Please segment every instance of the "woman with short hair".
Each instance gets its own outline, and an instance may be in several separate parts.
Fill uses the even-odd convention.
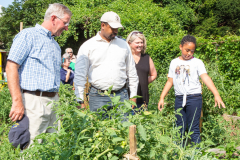
[[[70,58],[66,56],[66,55],[65,53],[62,59],[62,63],[60,71],[61,78],[61,82],[64,84],[68,84],[73,85],[74,73],[70,67],[69,68],[70,62]]]

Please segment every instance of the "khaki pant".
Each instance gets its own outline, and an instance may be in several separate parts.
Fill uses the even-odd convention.
[[[30,140],[31,138],[30,144],[32,144],[35,137],[40,134],[43,133],[52,133],[57,131],[53,128],[48,128],[47,130],[47,127],[51,126],[56,127],[58,126],[57,122],[55,122],[57,118],[55,113],[52,109],[53,105],[51,102],[49,105],[49,102],[57,101],[59,98],[58,94],[57,94],[53,97],[48,97],[38,96],[27,93],[23,93],[22,96],[23,102],[25,109],[25,114],[29,119],[29,124]],[[38,140],[40,144],[43,141],[39,140]]]

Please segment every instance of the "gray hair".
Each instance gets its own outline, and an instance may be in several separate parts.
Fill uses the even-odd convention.
[[[132,31],[128,36],[126,40],[126,41],[128,44],[133,42],[137,37],[141,39],[142,41],[143,39],[143,49],[141,53],[144,54],[145,54],[147,45],[146,39],[144,35],[140,33],[134,34],[132,33],[135,32],[140,32],[136,30],[137,31]]]
[[[72,16],[72,12],[64,5],[57,3],[53,3],[55,4],[49,4],[49,8],[47,9],[45,14],[44,19],[46,21],[50,19],[52,15],[55,15],[60,18],[64,18],[64,14],[69,14],[67,15]]]
[[[71,48],[66,48],[65,51],[66,54],[67,52],[68,51],[66,50],[71,49],[72,53],[73,51],[73,49]]]
[[[61,59],[61,67],[63,67],[63,63],[67,61],[65,60],[68,59],[70,60],[70,57],[68,53],[64,53]]]
[[[70,56],[68,53],[64,53],[62,57],[63,58],[67,59],[71,57]]]

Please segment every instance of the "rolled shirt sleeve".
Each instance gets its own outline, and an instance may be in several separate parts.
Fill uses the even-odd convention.
[[[84,44],[83,46],[82,44],[78,52],[77,58],[78,56],[75,66],[75,73],[74,80],[75,94],[77,98],[77,100],[84,100],[84,91],[85,85],[87,81],[88,69],[89,64],[88,55],[88,51]]]

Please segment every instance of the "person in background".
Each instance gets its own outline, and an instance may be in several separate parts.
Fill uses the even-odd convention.
[[[9,116],[12,121],[21,120],[24,113],[29,119],[30,145],[36,136],[42,133],[51,133],[56,131],[53,127],[57,127],[59,125],[55,122],[57,119],[56,114],[52,108],[53,106],[52,102],[59,99],[58,93],[60,85],[61,48],[54,38],[56,36],[60,36],[63,31],[67,31],[72,14],[70,10],[65,6],[59,3],[49,4],[49,8],[46,11],[44,18],[44,22],[40,25],[36,23],[35,27],[24,29],[19,33],[15,37],[9,53],[6,69],[8,82],[8,85],[12,99],[12,107]],[[53,126],[52,129],[48,126]]]
[[[75,65],[77,58],[78,57],[74,55],[73,52],[72,48],[66,48],[65,51],[65,53],[69,54],[70,58],[70,67],[74,72],[75,70]]]
[[[73,85],[74,73],[70,67],[69,68],[70,62],[70,58],[65,56],[63,56],[62,61],[62,63],[60,71],[61,82],[64,84],[68,84]],[[67,58],[64,58],[65,57]],[[74,88],[73,89],[74,91]]]
[[[128,36],[126,41],[129,45],[130,46],[137,71],[137,74],[139,78],[139,81],[137,93],[138,96],[142,96],[142,98],[137,98],[137,106],[133,109],[139,108],[142,106],[146,109],[149,101],[149,93],[148,84],[152,82],[156,79],[157,75],[157,72],[154,65],[153,61],[150,57],[149,55],[145,54],[146,48],[147,46],[146,39],[142,32],[136,31],[132,31]],[[136,111],[133,111],[132,114],[134,115]],[[143,108],[139,109],[142,110]]]
[[[181,56],[176,58],[171,61],[168,75],[168,79],[161,94],[160,99],[158,104],[158,108],[161,112],[164,107],[164,98],[174,84],[175,96],[176,96],[175,101],[175,111],[181,108],[180,113],[183,115],[176,114],[176,121],[177,127],[182,126],[180,129],[180,132],[182,136],[184,135],[187,125],[190,131],[194,133],[191,134],[191,141],[196,144],[201,142],[200,137],[199,120],[201,115],[202,103],[202,91],[201,84],[199,80],[200,76],[202,80],[211,91],[214,95],[215,99],[215,107],[218,105],[219,108],[224,107],[225,109],[225,105],[222,100],[213,82],[207,73],[204,64],[200,59],[193,57],[196,47],[196,39],[192,36],[188,35],[184,36],[179,47],[181,51]]]
[[[103,92],[113,85],[111,95],[112,97],[114,92],[116,96],[120,96],[120,101],[128,100],[129,98],[126,87],[126,80],[129,79],[129,86],[131,93],[130,97],[133,97],[137,95],[138,77],[136,71],[135,64],[131,52],[129,45],[123,40],[117,37],[118,29],[123,27],[120,22],[120,17],[116,13],[111,11],[103,14],[100,20],[101,22],[101,31],[98,32],[96,36],[93,37],[84,43],[80,48],[78,54],[78,58],[76,64],[75,76],[74,81],[75,89],[75,93],[81,106],[86,107],[83,103],[83,95],[86,82],[88,77],[89,82],[91,86],[89,94],[89,101],[90,111],[96,111],[104,105],[108,104],[112,100],[106,95],[102,95]],[[108,109],[112,109],[112,106],[109,106]],[[137,99],[131,99],[134,101]]]

